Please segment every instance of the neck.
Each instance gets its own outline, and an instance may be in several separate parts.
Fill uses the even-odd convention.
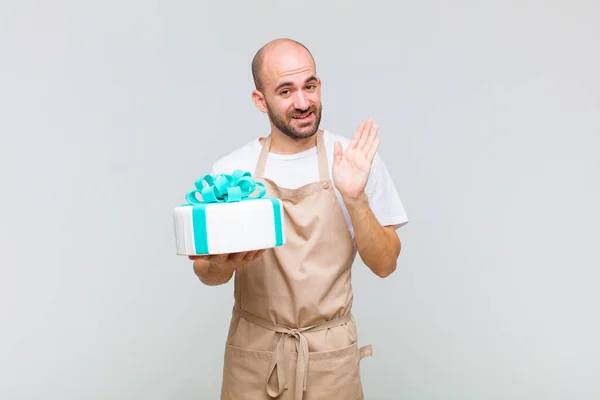
[[[291,138],[275,129],[271,130],[271,139],[270,152],[278,154],[293,154],[308,150],[316,145],[316,137],[317,133],[308,138],[296,139]],[[261,143],[264,141],[261,138]]]

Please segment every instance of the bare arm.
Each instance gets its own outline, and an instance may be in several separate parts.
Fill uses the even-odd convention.
[[[395,270],[401,247],[400,240],[392,226],[382,226],[376,218],[370,207],[365,189],[367,185],[373,161],[381,140],[377,137],[378,125],[372,123],[372,118],[365,122],[361,122],[353,138],[344,151],[340,142],[336,142],[334,146],[334,161],[332,165],[332,170],[334,183],[341,195],[350,216],[355,233],[355,239],[360,257],[367,266],[379,277],[387,277]]]
[[[201,282],[209,286],[215,286],[227,283],[232,277],[236,269],[244,266],[251,261],[255,260],[263,254],[265,250],[255,251],[227,254],[219,255],[197,256],[190,256],[189,258],[194,261],[193,265],[194,271]]]
[[[367,195],[363,193],[358,199],[344,198],[344,202],[350,216],[353,226],[358,253],[365,264],[379,277],[384,278],[388,276],[395,271],[401,248],[400,240],[393,226],[383,226],[378,222],[369,205]]]

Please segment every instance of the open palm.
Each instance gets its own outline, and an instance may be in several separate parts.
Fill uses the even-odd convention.
[[[361,122],[353,138],[344,152],[340,143],[336,141],[334,149],[334,161],[332,167],[332,175],[334,184],[342,196],[352,199],[358,199],[364,192],[371,169],[373,160],[379,146],[380,140],[377,136],[378,126],[373,124],[371,118],[365,122]]]

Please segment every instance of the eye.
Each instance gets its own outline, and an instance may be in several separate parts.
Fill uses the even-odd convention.
[[[283,89],[280,93],[280,95],[284,95],[284,96],[288,94],[289,94],[290,91],[286,89],[284,91]]]
[[[312,90],[316,88],[316,85],[314,84],[309,84],[308,86],[307,84],[307,89],[310,90]]]

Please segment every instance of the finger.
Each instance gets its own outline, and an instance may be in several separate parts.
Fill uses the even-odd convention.
[[[254,259],[256,259],[262,256],[266,251],[266,249],[265,249],[258,251],[254,257]]]
[[[254,250],[250,251],[244,252],[242,257],[240,261],[242,262],[246,262],[250,260],[251,260],[252,256],[256,253],[256,250]]]
[[[365,147],[366,149],[370,149],[373,145],[374,142],[377,137],[379,126],[376,124],[374,124],[371,129],[368,136],[367,143],[366,141]]]
[[[237,253],[232,253],[228,259],[228,262],[234,263],[238,264],[237,263],[243,262],[242,261],[247,253],[248,252],[239,252]]]
[[[373,145],[370,148],[367,154],[367,159],[369,163],[372,163],[379,147],[381,140],[378,136],[374,141]]]
[[[353,137],[348,147],[351,149],[356,149],[363,132],[365,123],[364,121],[361,121],[358,128]]]
[[[342,148],[342,146],[340,142],[336,142],[334,145],[334,164],[338,164],[341,163],[343,155]]]
[[[260,252],[256,254],[251,260],[251,261],[255,261],[261,258],[264,252]]]
[[[264,250],[254,250],[256,251],[251,251],[247,253],[244,257],[243,261],[245,262],[249,262],[254,260],[259,257],[258,256],[264,252]]]
[[[208,261],[214,264],[224,264],[227,262],[229,255],[230,254],[215,254],[217,255],[212,255],[208,257]]]
[[[368,118],[364,126],[362,135],[357,148],[361,151],[364,149],[366,143],[371,130],[372,122],[372,118]]]

